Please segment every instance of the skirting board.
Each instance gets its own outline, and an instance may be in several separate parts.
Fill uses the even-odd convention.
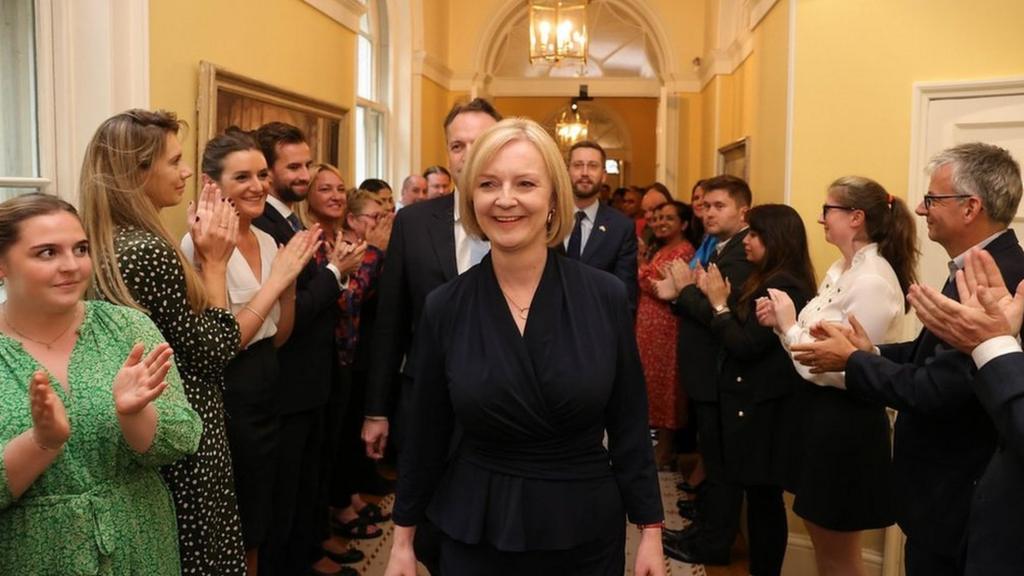
[[[789,533],[787,548],[782,572],[782,576],[817,576],[818,572],[816,566],[813,545],[809,537],[805,535]],[[862,556],[868,576],[882,576],[882,555],[869,550],[862,550]]]

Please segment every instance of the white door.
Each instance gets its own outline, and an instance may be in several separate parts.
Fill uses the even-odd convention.
[[[1024,162],[1024,86],[1020,93],[936,99],[929,102],[926,119],[924,158],[929,158],[944,149],[960,143],[978,141],[996,145],[1007,149],[1018,162]],[[922,252],[919,280],[929,286],[940,287],[948,275],[946,264],[950,258],[940,246],[928,239],[926,225],[918,218],[918,235]],[[923,176],[917,181],[923,183],[908,192],[911,210],[918,205],[927,189],[928,179]],[[1019,237],[1024,239],[1024,202],[1014,220],[1013,225]],[[924,165],[910,169],[923,171]]]

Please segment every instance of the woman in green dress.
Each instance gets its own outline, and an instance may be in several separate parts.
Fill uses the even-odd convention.
[[[8,296],[0,313],[0,574],[135,575],[176,576],[181,573],[173,501],[156,468],[196,451],[203,423],[185,399],[170,349],[152,322],[142,312],[101,302],[82,302],[92,271],[88,240],[73,206],[51,196],[32,194],[0,203],[0,276]]]

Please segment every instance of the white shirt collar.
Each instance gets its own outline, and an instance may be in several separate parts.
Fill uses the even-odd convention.
[[[593,224],[596,222],[596,216],[600,206],[600,201],[595,201],[585,208],[577,208],[576,211],[582,211],[586,216],[590,223]]]
[[[293,210],[276,197],[268,194],[267,197],[267,202],[273,206],[283,217],[287,219],[293,212]]]

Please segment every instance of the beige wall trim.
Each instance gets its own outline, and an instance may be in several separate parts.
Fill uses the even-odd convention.
[[[359,33],[359,23],[360,19],[366,11],[366,6],[357,0],[303,0],[308,4],[350,30]]]
[[[751,30],[755,28],[779,0],[754,0],[750,8],[749,24],[748,25]]]
[[[796,47],[797,29],[797,0],[788,0],[789,4],[788,25],[787,83],[786,108],[785,162],[784,171],[784,203],[792,206],[793,151],[794,118],[795,106]]]
[[[423,50],[418,50],[413,53],[412,69],[414,74],[422,75],[449,91],[453,91],[453,72],[439,59]]]
[[[813,544],[809,536],[800,534],[790,533],[782,572],[783,576],[812,576],[818,574],[814,554]],[[882,576],[883,572],[882,567],[883,560],[880,554],[867,550],[862,550],[862,558],[864,562],[866,571],[869,576]]]
[[[577,95],[580,84],[586,84],[589,88],[589,95],[595,97],[646,97],[657,98],[661,96],[662,83],[655,79],[638,80],[634,79],[592,78],[552,78],[543,80],[524,78],[493,78],[488,86],[488,93],[492,96],[526,96],[530,97],[557,96],[573,97]]]

